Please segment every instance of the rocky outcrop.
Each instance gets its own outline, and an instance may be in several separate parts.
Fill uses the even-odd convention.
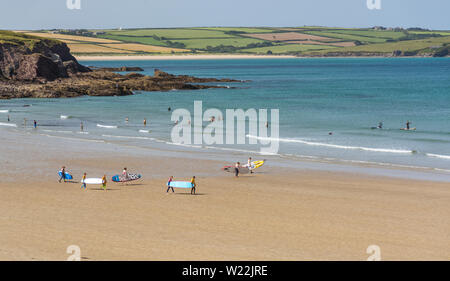
[[[97,68],[93,67],[92,69],[99,70],[109,71],[124,72],[130,72],[143,71],[145,70],[139,67],[131,67],[123,66],[121,67],[113,67]]]
[[[0,99],[19,98],[48,98],[73,97],[85,95],[96,96],[115,96],[130,95],[137,91],[153,91],[186,90],[213,88],[227,88],[222,86],[194,84],[190,83],[231,82],[242,82],[236,80],[226,79],[200,78],[183,75],[179,76],[156,70],[154,76],[147,76],[133,72],[125,75],[118,74],[112,71],[142,71],[143,69],[136,67],[102,68],[92,70],[79,64],[71,54],[66,44],[61,42],[7,31],[0,31]]]
[[[40,40],[30,46],[24,44],[4,43],[0,43],[0,76],[3,80],[26,81],[51,81],[60,78],[66,78],[73,74],[81,72],[89,72],[90,69],[79,64],[75,58],[70,54],[70,50],[65,43],[51,41],[51,44],[45,40]]]
[[[131,73],[124,75],[108,71],[98,70],[94,71],[74,74],[67,78],[59,78],[53,81],[42,81],[38,82],[26,81],[12,80],[5,82],[0,82],[0,99],[21,98],[48,98],[75,97],[84,95],[95,96],[116,96],[131,95],[138,91],[159,91],[182,90],[191,90],[211,88],[228,88],[224,86],[212,85],[192,84],[190,83],[233,82],[242,82],[237,80],[226,79],[200,78],[182,75],[180,76],[170,74],[160,71],[158,76],[147,76],[136,73]]]

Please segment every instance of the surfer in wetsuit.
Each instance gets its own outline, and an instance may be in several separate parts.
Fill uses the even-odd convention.
[[[106,191],[106,185],[107,183],[106,176],[105,174],[102,178],[102,186],[105,191]]]
[[[38,121],[34,120],[34,127],[36,130],[37,126],[37,122]]]
[[[168,188],[167,189],[166,193],[168,193],[170,189],[171,189],[174,194],[174,190],[172,186],[170,186],[170,185],[173,180],[173,176],[170,176],[167,183]]]
[[[192,187],[191,190],[191,194],[194,194],[195,196],[196,188],[195,178],[197,177],[193,176],[191,180]]]
[[[66,182],[65,171],[65,166],[62,166],[61,171],[60,169],[61,175],[59,181],[60,184],[62,179],[63,180],[65,181],[63,182]]]
[[[249,156],[247,166],[251,174],[253,174],[253,173],[252,158],[250,157]]]
[[[123,170],[122,175],[125,180],[128,180],[129,177],[126,166]]]
[[[379,122],[378,127],[378,129],[382,129],[383,127],[383,122]]]
[[[84,172],[82,179],[82,184],[81,188],[82,188],[86,189],[87,187],[85,182],[87,174],[85,173]]]
[[[144,126],[148,125],[147,124],[147,120],[145,118],[143,122]]]
[[[240,166],[240,162],[237,162],[235,165],[235,177],[238,177],[239,176]]]

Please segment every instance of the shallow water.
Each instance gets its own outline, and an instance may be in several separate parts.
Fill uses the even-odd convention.
[[[4,124],[16,124],[20,131],[26,118],[28,127],[32,127],[34,119],[38,121],[38,134],[100,140],[143,147],[165,146],[174,148],[170,136],[173,125],[168,107],[174,109],[185,108],[193,112],[194,100],[203,101],[203,109],[216,108],[221,110],[239,108],[271,109],[275,108],[280,110],[279,138],[280,144],[279,157],[291,159],[311,159],[357,163],[374,163],[404,167],[423,167],[445,172],[450,170],[450,58],[414,58],[408,59],[360,58],[342,59],[330,58],[326,59],[271,59],[201,60],[90,62],[84,64],[106,67],[123,66],[138,66],[145,69],[144,74],[152,74],[155,68],[176,74],[184,74],[206,77],[230,78],[252,81],[244,83],[218,83],[235,87],[228,89],[211,89],[195,91],[139,92],[132,96],[120,97],[82,97],[70,99],[24,99],[0,101],[0,130],[14,129]],[[182,147],[187,150],[220,148],[221,152],[255,154],[259,151],[260,145],[196,145]],[[401,131],[407,120],[411,121],[415,131]],[[249,134],[247,140],[268,140]],[[382,130],[370,128],[377,126],[380,121],[385,125]],[[84,131],[80,132],[80,122],[83,122]],[[148,126],[142,125],[145,117]],[[6,121],[8,114],[12,121]]]

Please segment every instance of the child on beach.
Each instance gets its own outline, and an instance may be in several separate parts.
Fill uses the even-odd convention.
[[[170,186],[170,185],[173,180],[173,176],[170,176],[167,183],[168,188],[167,189],[166,193],[168,193],[170,189],[171,189],[174,194],[174,190],[172,186]]]
[[[238,177],[239,176],[240,166],[240,162],[237,162],[235,165],[235,177]]]
[[[105,191],[106,191],[106,185],[107,183],[106,176],[105,174],[102,178],[102,186]]]
[[[84,188],[86,190],[87,187],[85,182],[87,174],[85,173],[84,172],[82,179],[82,184],[81,188]]]
[[[63,181],[64,179],[64,183],[66,182],[65,171],[65,166],[62,166],[61,171],[60,169],[61,175],[59,181],[60,184],[62,179]]]
[[[191,180],[192,187],[191,190],[191,194],[194,194],[195,196],[196,189],[196,185],[195,178],[197,177],[193,176]]]

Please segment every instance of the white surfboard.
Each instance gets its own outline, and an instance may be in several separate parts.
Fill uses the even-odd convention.
[[[102,184],[103,182],[101,178],[88,178],[83,181],[82,179],[81,183],[90,184]]]

